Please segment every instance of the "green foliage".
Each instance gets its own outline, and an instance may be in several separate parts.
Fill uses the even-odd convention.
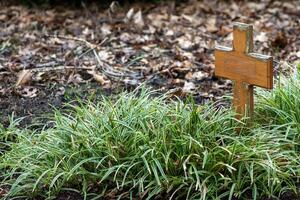
[[[291,77],[280,76],[277,86],[272,92],[263,91],[259,93],[258,112],[260,119],[258,120],[265,121],[266,123],[280,125],[284,126],[284,129],[292,129],[295,133],[295,137],[299,138],[298,142],[300,142],[300,82],[300,72],[297,68]]]
[[[216,109],[213,104],[201,107],[191,104],[186,104],[180,101],[167,103],[164,97],[150,97],[155,95],[147,90],[122,95],[115,101],[104,98],[96,105],[90,102],[83,102],[78,106],[71,106],[67,115],[56,111],[53,128],[43,130],[39,133],[27,131],[22,131],[15,135],[15,140],[5,140],[10,150],[6,151],[0,158],[0,170],[4,175],[1,185],[9,187],[10,191],[7,198],[19,196],[33,197],[42,194],[50,198],[55,196],[59,191],[72,188],[78,190],[86,197],[100,197],[109,191],[115,191],[122,198],[138,197],[148,199],[161,195],[174,199],[231,199],[235,197],[255,199],[262,197],[276,197],[288,190],[296,192],[294,179],[299,177],[299,152],[296,147],[300,141],[293,136],[299,133],[297,126],[294,122],[299,122],[295,111],[288,110],[298,103],[299,98],[286,99],[286,95],[296,95],[294,91],[300,91],[295,87],[277,89],[268,95],[271,99],[261,98],[270,104],[261,103],[259,114],[264,105],[271,112],[274,108],[274,114],[267,115],[269,119],[274,120],[272,126],[255,123],[250,128],[234,118],[234,113],[224,108]],[[277,109],[284,110],[290,112],[283,115]],[[241,130],[240,134],[236,135],[237,128]],[[295,79],[295,84],[300,86],[299,81]],[[276,106],[270,107],[276,99]],[[1,128],[2,134],[6,134],[5,130]],[[286,105],[282,101],[287,101]]]

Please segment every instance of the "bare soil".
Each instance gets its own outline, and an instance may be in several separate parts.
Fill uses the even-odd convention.
[[[96,3],[84,4],[77,8],[60,5],[44,7],[29,7],[4,1],[0,1],[0,122],[7,125],[12,113],[15,118],[26,117],[21,122],[23,126],[31,124],[34,118],[39,117],[55,108],[59,108],[66,102],[65,93],[69,88],[81,88],[88,84],[95,90],[99,89],[113,91],[128,87],[134,88],[144,83],[175,96],[184,97],[191,95],[200,103],[204,103],[208,100],[215,100],[231,92],[231,82],[227,80],[222,80],[214,76],[214,57],[213,52],[215,44],[220,44],[230,46],[232,38],[232,21],[239,21],[254,25],[254,31],[255,51],[274,56],[276,72],[288,70],[290,66],[296,65],[300,58],[300,42],[299,1],[246,1],[195,1],[191,0],[184,2],[139,3],[125,4],[102,4]]]

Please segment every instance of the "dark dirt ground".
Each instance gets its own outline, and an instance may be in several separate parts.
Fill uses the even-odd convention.
[[[106,4],[95,3],[85,4],[76,8],[69,6],[61,5],[38,8],[13,4],[0,0],[0,122],[8,126],[9,117],[13,114],[15,118],[23,117],[22,126],[29,125],[33,119],[53,110],[52,106],[58,108],[71,99],[64,96],[67,91],[78,89],[77,94],[87,96],[92,90],[103,91],[114,91],[127,87],[134,88],[143,83],[147,84],[163,92],[182,97],[193,95],[199,104],[211,100],[215,100],[231,91],[231,82],[214,77],[214,57],[213,53],[215,44],[231,45],[232,35],[232,22],[237,21],[254,24],[254,31],[255,51],[275,56],[275,71],[285,71],[292,65],[296,64],[300,56],[300,5],[299,1],[199,1],[191,0],[183,3],[165,2],[158,3]],[[86,85],[90,85],[88,89],[83,89]]]

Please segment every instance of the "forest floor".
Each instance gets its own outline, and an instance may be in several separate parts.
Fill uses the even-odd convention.
[[[116,3],[105,5],[99,5],[92,3],[88,5],[83,4],[80,8],[74,8],[61,5],[38,8],[0,2],[0,123],[7,125],[12,115],[16,118],[25,117],[21,123],[22,127],[31,124],[34,119],[52,111],[54,107],[61,108],[65,102],[72,100],[77,96],[84,98],[94,93],[96,95],[116,93],[125,89],[132,89],[144,83],[164,93],[182,98],[191,95],[195,98],[197,103],[204,103],[209,100],[215,100],[231,91],[232,82],[214,77],[214,49],[216,44],[230,46],[232,39],[232,22],[237,21],[254,25],[254,33],[255,51],[261,53],[274,56],[275,71],[286,71],[300,60],[300,6],[299,1],[263,1],[259,2],[229,1],[191,1],[181,3],[168,2],[152,3],[140,3],[120,5]]]

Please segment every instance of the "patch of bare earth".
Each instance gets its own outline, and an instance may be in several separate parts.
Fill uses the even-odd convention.
[[[80,8],[70,8],[58,5],[53,8],[30,8],[18,5],[6,5],[0,3],[0,113],[2,123],[8,124],[9,117],[13,112],[16,118],[26,116],[24,124],[30,124],[33,118],[48,113],[53,109],[50,105],[60,108],[66,100],[65,93],[68,88],[90,85],[89,90],[82,90],[86,95],[98,89],[114,91],[119,88],[129,87],[134,88],[144,83],[173,96],[185,97],[191,94],[200,103],[218,99],[222,96],[231,92],[231,82],[214,77],[214,48],[216,44],[231,45],[232,35],[232,22],[237,21],[254,24],[255,51],[275,56],[275,71],[284,71],[300,59],[300,18],[299,14],[300,6],[299,1],[246,1],[191,1],[182,3],[162,2],[158,4],[140,3],[124,5],[112,4],[104,8],[96,4],[84,5]]]

